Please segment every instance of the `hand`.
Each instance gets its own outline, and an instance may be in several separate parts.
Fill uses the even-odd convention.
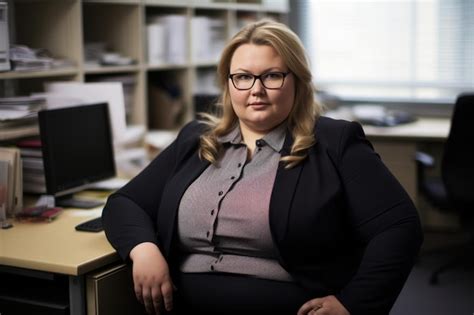
[[[350,315],[346,308],[339,302],[335,296],[331,295],[324,297],[320,298],[316,298],[309,301],[302,305],[297,314],[298,315]]]
[[[160,314],[163,307],[168,311],[171,311],[173,307],[173,290],[174,286],[170,277],[168,265],[161,253],[158,247],[154,244],[149,242],[145,242],[134,247],[130,253],[130,257],[133,262],[133,274],[134,290],[137,298],[140,303],[144,304],[147,313],[152,314]]]

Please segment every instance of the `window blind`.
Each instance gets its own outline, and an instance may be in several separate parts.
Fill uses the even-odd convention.
[[[299,23],[298,29],[311,59],[315,83],[318,88],[338,95],[344,99],[399,99],[415,101],[426,100],[452,102],[459,93],[474,90],[474,0],[306,0],[301,2],[298,8]]]

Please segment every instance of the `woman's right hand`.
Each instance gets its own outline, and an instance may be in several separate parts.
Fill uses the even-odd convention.
[[[134,290],[137,298],[145,307],[148,314],[160,314],[163,307],[169,312],[173,307],[173,290],[174,286],[171,279],[167,262],[156,245],[146,241],[135,246],[130,253],[130,257],[133,262],[133,272]]]

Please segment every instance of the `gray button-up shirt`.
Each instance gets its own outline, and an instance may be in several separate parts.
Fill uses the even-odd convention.
[[[243,143],[239,126],[219,140],[225,148],[217,166],[211,165],[188,187],[181,201],[178,214],[178,231],[180,246],[184,253],[180,265],[181,272],[224,272],[248,275],[272,280],[292,281],[291,277],[276,260],[275,247],[271,236],[269,222],[269,209],[270,199],[286,133],[286,125],[282,124],[260,139],[256,141],[256,148],[252,158],[248,159],[247,146]]]

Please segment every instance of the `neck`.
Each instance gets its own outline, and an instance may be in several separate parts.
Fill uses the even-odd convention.
[[[247,128],[244,124],[240,124],[240,128],[243,141],[248,147],[255,147],[255,141],[262,138],[263,137],[269,132],[267,131],[256,131],[252,129]]]

